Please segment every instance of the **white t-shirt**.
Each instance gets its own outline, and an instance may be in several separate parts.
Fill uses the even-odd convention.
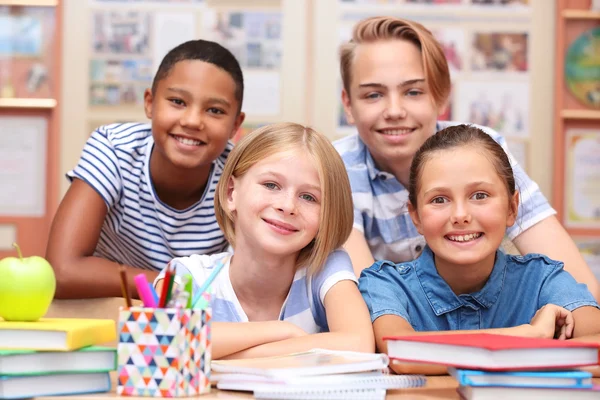
[[[307,276],[305,268],[299,269],[296,273],[286,300],[282,307],[279,319],[293,323],[308,333],[326,332],[329,330],[323,302],[328,291],[337,283],[344,280],[349,280],[357,282],[349,255],[343,250],[336,250],[330,254],[321,270],[311,276]],[[197,291],[211,273],[214,267],[225,259],[225,265],[211,285],[212,298],[211,303],[213,321],[222,322],[247,322],[248,318],[236,296],[229,277],[230,253],[221,253],[213,255],[195,255],[177,258],[170,262],[175,267],[176,275],[180,277],[188,273],[193,276],[193,294]],[[164,269],[155,280],[163,279]]]

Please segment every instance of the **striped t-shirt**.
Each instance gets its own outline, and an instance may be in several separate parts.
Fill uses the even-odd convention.
[[[425,240],[417,231],[408,212],[408,190],[398,181],[394,175],[378,169],[367,147],[357,134],[337,140],[334,145],[344,161],[351,184],[354,207],[354,228],[363,233],[375,260],[389,260],[395,263],[411,261],[417,258],[425,246]],[[491,128],[474,125],[488,134],[503,147],[511,162],[517,188],[520,194],[518,216],[515,224],[507,230],[508,238],[512,240],[522,232],[546,218],[556,213],[540,190],[537,184],[531,180],[523,169],[509,153],[506,140]],[[449,126],[458,125],[458,122],[440,121],[437,125],[437,132]]]
[[[221,174],[227,157],[233,145],[229,143],[223,153],[213,162],[206,189],[199,202],[184,210],[177,210],[162,202],[157,196],[149,172],[150,157],[154,144],[150,124],[127,123],[102,126],[92,133],[85,146],[78,164],[75,169],[67,173],[68,179],[78,178],[86,182],[104,199],[108,210],[94,254],[99,257],[141,268],[161,271],[172,258],[201,253],[219,253],[227,247],[227,243],[217,223],[213,204],[216,185]]]
[[[307,276],[305,267],[297,271],[287,297],[280,312],[279,320],[291,322],[310,334],[329,331],[324,304],[324,300],[327,293],[336,283],[345,280],[357,281],[350,258],[344,250],[335,250],[327,259],[322,269],[311,276]],[[195,293],[211,273],[214,267],[221,262],[226,263],[211,285],[211,304],[213,321],[220,322],[248,322],[248,318],[236,296],[229,277],[230,253],[212,255],[195,255],[175,259],[170,263],[175,267],[176,276],[180,277],[188,273],[193,276],[193,292]],[[164,277],[164,271],[156,278],[155,283]]]

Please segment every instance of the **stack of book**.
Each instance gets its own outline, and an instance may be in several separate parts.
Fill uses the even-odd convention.
[[[507,399],[515,400],[524,399],[566,399],[573,400],[600,399],[600,386],[593,386],[591,373],[576,369],[580,367],[600,364],[600,344],[546,339],[539,339],[490,334],[448,334],[384,338],[388,341],[388,353],[391,359],[402,362],[436,364],[448,366],[450,374],[456,378],[459,384],[458,391],[462,398],[468,400]]]
[[[425,377],[421,375],[387,375],[389,359],[385,354],[372,354],[314,349],[307,352],[291,354],[282,356],[230,361],[213,361],[211,365],[213,381],[217,383],[217,387],[222,390],[251,391],[256,399],[339,399],[384,400],[387,389],[396,389],[421,386],[425,384]]]
[[[97,346],[103,343],[110,342],[116,339],[116,329],[114,320],[62,318],[43,318],[35,322],[11,322],[0,320],[0,399],[16,399],[43,396],[80,394],[110,391],[111,387],[109,372],[116,369],[116,349]]]

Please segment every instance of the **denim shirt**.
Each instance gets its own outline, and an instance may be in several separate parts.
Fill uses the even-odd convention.
[[[362,271],[359,281],[359,288],[368,307],[372,321],[383,315],[394,315],[404,318],[417,331],[458,330],[468,330],[511,327],[529,323],[538,309],[547,304],[554,304],[571,311],[583,306],[599,307],[585,284],[577,283],[573,277],[563,269],[563,263],[539,254],[529,254],[525,256],[506,255],[498,249],[492,273],[483,288],[476,293],[456,295],[437,272],[434,261],[434,254],[427,245],[422,254],[414,261],[396,264],[389,261],[378,261],[369,268]]]

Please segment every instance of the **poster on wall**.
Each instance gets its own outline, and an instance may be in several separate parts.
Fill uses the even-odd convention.
[[[47,121],[45,117],[29,117],[0,117],[0,177],[0,208],[2,216],[35,217],[41,217],[45,215],[46,192],[46,165]]]
[[[147,12],[125,10],[104,9],[92,11],[92,20],[91,53],[89,67],[89,105],[95,106],[142,105],[144,90],[150,86],[153,74],[153,67],[151,47],[151,14]]]
[[[529,82],[475,81],[462,81],[458,84],[456,97],[461,100],[455,103],[456,115],[456,120],[487,126],[508,137],[513,136],[524,138],[529,136]]]
[[[588,108],[600,109],[600,27],[595,28],[584,32],[569,45],[565,59],[565,79],[567,87],[573,96],[584,106]]]
[[[566,153],[565,212],[565,225],[572,227],[583,227],[600,229],[600,130],[586,129],[569,129],[566,133]]]
[[[528,34],[525,32],[475,32],[472,37],[471,60],[471,70],[477,72],[527,72],[529,68],[528,63]]]
[[[230,51],[240,63],[244,73],[245,88],[243,109],[248,115],[271,116],[279,115],[281,111],[281,79],[282,39],[282,15],[280,11],[228,11],[206,10],[203,14],[203,32],[202,37],[220,43]]]
[[[53,52],[54,48],[50,38],[54,37],[55,23],[55,12],[54,7],[22,7],[0,6],[0,97],[7,98],[54,98],[54,89],[51,82],[54,66]]]

